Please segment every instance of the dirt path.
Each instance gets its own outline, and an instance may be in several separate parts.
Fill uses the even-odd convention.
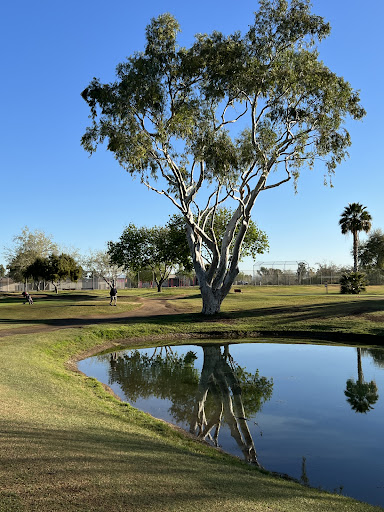
[[[161,298],[154,298],[148,299],[142,297],[137,300],[143,304],[136,309],[122,313],[110,315],[81,317],[77,318],[63,319],[49,319],[43,324],[36,326],[24,327],[0,330],[0,338],[13,335],[22,334],[30,334],[50,331],[68,328],[81,328],[91,325],[117,323],[121,322],[126,319],[130,319],[169,315],[175,314],[183,312],[182,309],[170,304],[167,299]]]

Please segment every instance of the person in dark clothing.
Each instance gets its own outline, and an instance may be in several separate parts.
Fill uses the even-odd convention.
[[[24,303],[25,305],[28,301],[29,305],[31,305],[33,304],[33,300],[29,293],[26,291],[25,290],[22,294],[24,298],[25,302]]]
[[[112,306],[114,301],[114,306],[117,306],[117,289],[114,284],[113,284],[110,289],[110,306]]]

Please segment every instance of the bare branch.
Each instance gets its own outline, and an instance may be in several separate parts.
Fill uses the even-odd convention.
[[[246,106],[244,111],[235,118],[232,120],[225,120],[225,115],[228,108],[230,107],[234,108],[234,98],[229,100],[228,101],[221,115],[221,119],[222,121],[216,128],[215,126],[215,131],[217,131],[227,124],[231,124],[235,123],[248,112],[248,105],[246,102]]]
[[[291,180],[291,176],[292,177],[288,167],[288,160],[290,159],[286,159],[285,162],[285,169],[287,174],[287,178],[276,183],[271,185],[265,186],[260,190],[267,190],[273,188],[275,188]]]

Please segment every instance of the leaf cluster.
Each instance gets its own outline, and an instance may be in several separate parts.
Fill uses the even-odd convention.
[[[108,242],[108,252],[112,262],[129,270],[137,272],[149,268],[156,272],[165,268],[170,269],[176,266],[180,266],[187,270],[191,270],[192,266],[190,253],[186,237],[184,224],[179,217],[175,216],[170,219],[166,226],[161,227],[157,226],[151,227],[138,227],[131,223],[124,230],[118,242]]]
[[[76,282],[82,275],[82,267],[75,261],[73,257],[62,252],[60,255],[52,254],[45,258],[39,257],[34,260],[24,271],[24,277],[33,279],[36,281],[44,280],[56,283],[68,278],[72,281]]]
[[[358,256],[361,266],[366,269],[384,269],[384,233],[379,229],[373,231],[369,236],[366,242],[360,244],[358,250]]]
[[[269,250],[269,246],[268,237],[266,233],[258,228],[256,223],[250,218],[249,223],[244,239],[242,243],[241,258],[248,257],[256,258],[258,254],[262,254]],[[229,208],[225,207],[221,207],[216,210],[211,212],[206,219],[206,230],[211,230],[220,248],[223,244],[223,238],[226,232],[226,228],[233,216],[233,211]],[[235,229],[232,242],[229,248],[230,252],[240,229],[240,223],[238,223]]]

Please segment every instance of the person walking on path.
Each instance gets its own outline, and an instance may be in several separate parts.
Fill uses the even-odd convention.
[[[114,282],[113,282],[111,287],[110,288],[110,306],[112,306],[114,301],[114,306],[117,306],[117,289],[115,286]]]
[[[25,300],[24,304],[29,303],[29,305],[32,305],[33,304],[33,300],[30,294],[26,291],[25,291],[21,294],[23,295]]]

